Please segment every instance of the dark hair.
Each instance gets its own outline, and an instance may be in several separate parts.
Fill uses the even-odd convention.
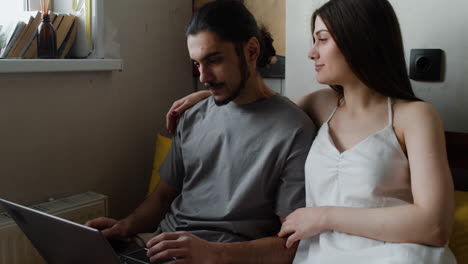
[[[195,35],[203,31],[209,31],[218,35],[222,40],[231,42],[235,44],[237,53],[241,52],[244,44],[253,37],[257,38],[260,44],[260,55],[257,61],[257,67],[265,67],[269,62],[271,57],[277,55],[272,45],[273,39],[263,26],[260,30],[254,17],[241,1],[226,0],[228,1],[218,1],[210,2],[201,7],[193,16],[186,28],[186,36]]]
[[[313,12],[311,24],[313,34],[316,17],[320,16],[354,74],[367,86],[385,96],[409,100],[420,100],[413,92],[406,68],[402,38],[399,23],[391,4],[386,0],[331,0]],[[340,100],[343,96],[343,87],[339,85],[330,85],[338,93]]]

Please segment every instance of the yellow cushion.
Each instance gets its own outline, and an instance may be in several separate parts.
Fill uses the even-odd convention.
[[[170,138],[163,136],[162,135],[158,133],[156,136],[156,146],[153,164],[153,169],[149,187],[148,190],[147,196],[150,195],[160,181],[160,176],[158,172],[158,171],[164,160],[170,149],[172,141]]]
[[[450,241],[449,246],[455,255],[459,264],[468,264],[468,192],[455,191],[455,220],[454,229]]]

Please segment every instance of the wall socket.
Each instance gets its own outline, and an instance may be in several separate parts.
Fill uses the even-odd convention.
[[[421,81],[441,81],[442,77],[441,73],[442,55],[443,51],[440,49],[411,49],[410,58],[410,79]]]

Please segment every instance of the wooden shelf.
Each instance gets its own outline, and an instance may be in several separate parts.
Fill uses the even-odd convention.
[[[0,73],[19,73],[42,72],[68,72],[97,71],[123,71],[123,61],[120,59],[0,59]]]

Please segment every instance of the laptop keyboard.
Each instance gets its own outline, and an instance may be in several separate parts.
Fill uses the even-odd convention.
[[[121,256],[119,259],[121,264],[147,264],[151,262],[145,262],[141,261],[128,258],[124,256]]]
[[[147,264],[151,262],[147,256],[146,257],[147,249],[140,249],[127,254],[123,255],[120,256],[121,262],[121,263],[136,264]]]

